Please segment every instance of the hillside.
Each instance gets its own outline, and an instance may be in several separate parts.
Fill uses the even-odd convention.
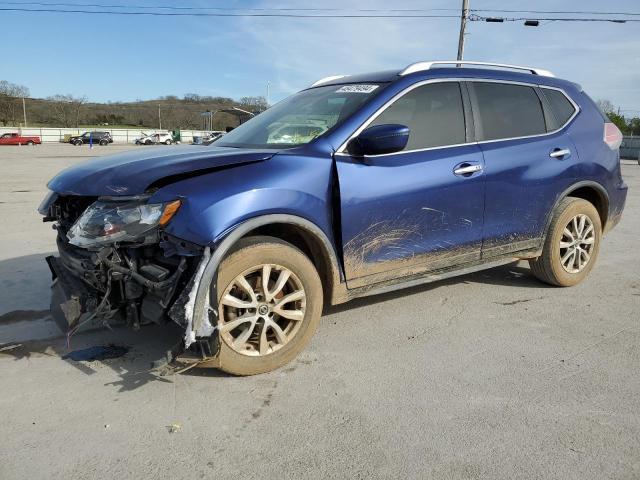
[[[84,98],[77,98],[70,95],[57,95],[46,98],[30,98],[26,87],[15,85],[5,81],[0,81],[0,126],[13,126],[18,127],[24,124],[24,112],[28,126],[58,127],[109,126],[158,128],[171,129],[181,128],[188,129],[198,129],[206,127],[202,113],[237,107],[250,112],[257,113],[265,109],[267,105],[264,97],[244,97],[237,101],[232,98],[203,96],[196,94],[186,94],[182,97],[167,96],[151,100],[140,100],[133,102],[115,102],[103,103],[89,102]],[[223,129],[227,126],[237,126],[238,120],[236,116],[218,112],[213,118],[213,129]]]

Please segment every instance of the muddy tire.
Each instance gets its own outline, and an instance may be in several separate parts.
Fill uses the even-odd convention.
[[[541,281],[556,286],[572,286],[581,282],[590,272],[594,266],[598,256],[602,234],[601,219],[595,207],[589,202],[580,198],[568,197],[561,201],[554,211],[544,245],[542,255],[529,261],[532,272]]]
[[[290,362],[305,348],[316,330],[321,316],[323,299],[322,283],[313,264],[302,251],[288,243],[272,237],[261,236],[243,239],[221,264],[218,277],[219,331],[220,338],[219,369],[235,375],[254,375],[274,370]]]

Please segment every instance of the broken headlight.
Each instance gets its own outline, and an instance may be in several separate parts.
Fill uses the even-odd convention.
[[[133,242],[141,240],[154,229],[168,223],[180,206],[180,200],[165,203],[151,204],[139,200],[123,201],[113,201],[99,200],[88,207],[67,233],[68,240],[71,244],[81,247],[90,247],[119,242]]]

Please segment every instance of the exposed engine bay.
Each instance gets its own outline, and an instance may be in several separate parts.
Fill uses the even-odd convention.
[[[110,198],[51,194],[39,208],[46,221],[54,222],[53,227],[57,232],[57,244],[59,256],[48,256],[47,261],[53,276],[51,312],[59,326],[70,335],[83,328],[125,323],[135,329],[146,324],[160,324],[171,320],[185,327],[190,326],[186,311],[194,275],[203,257],[204,249],[166,234],[161,227],[180,206],[179,202],[150,205],[145,197],[127,198]]]

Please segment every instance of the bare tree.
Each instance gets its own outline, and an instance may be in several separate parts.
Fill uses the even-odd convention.
[[[249,96],[247,97],[242,97],[240,100],[241,108],[245,108],[253,113],[259,113],[267,109],[269,106],[264,96]]]
[[[80,110],[82,106],[87,101],[86,97],[80,97],[76,98],[69,94],[65,95],[58,94],[47,98],[47,100],[51,103],[55,118],[59,122],[65,127],[71,127],[74,123],[77,128],[79,125]]]
[[[10,124],[15,125],[20,123],[15,120],[19,117],[20,106],[21,108],[20,99],[29,96],[29,91],[27,87],[20,85],[14,84],[4,80],[0,80],[0,121],[5,126]]]
[[[602,112],[607,113],[616,112],[616,108],[611,101],[604,99],[600,99],[596,101],[596,103]]]

